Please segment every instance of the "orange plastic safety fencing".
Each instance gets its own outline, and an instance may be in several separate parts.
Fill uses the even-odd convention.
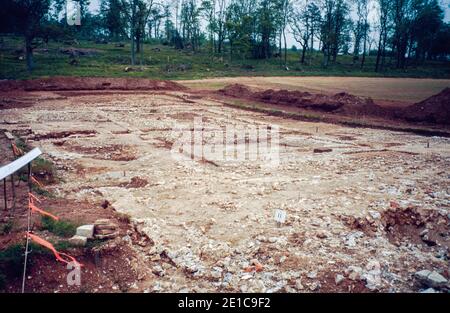
[[[37,185],[41,188],[43,189],[44,188],[43,184],[36,179],[33,175],[29,176],[31,177],[31,181]]]
[[[52,251],[57,260],[67,264],[74,262],[75,263],[81,267],[84,264],[79,263],[75,258],[67,254],[60,252],[57,251],[53,245],[49,242],[41,238],[40,237],[29,232],[27,232],[28,237],[36,243],[45,247]]]
[[[36,212],[42,215],[47,216],[55,220],[59,220],[59,217],[56,216],[37,207],[34,203],[34,201],[40,202],[40,200],[34,195],[30,193],[29,194],[29,208],[32,212]]]
[[[15,143],[11,143],[14,155],[16,156],[20,156],[24,154],[22,150],[20,148],[19,149]]]
[[[39,203],[42,201],[36,196],[30,192],[28,193],[29,197],[29,202],[33,202],[35,201]]]

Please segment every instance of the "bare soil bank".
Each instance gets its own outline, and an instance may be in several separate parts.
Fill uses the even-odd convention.
[[[218,93],[223,95],[278,105],[282,105],[322,112],[335,113],[353,117],[364,116],[368,116],[381,117],[385,119],[398,119],[416,123],[445,124],[450,124],[450,88],[446,88],[442,92],[416,104],[407,107],[383,106],[377,104],[370,98],[365,98],[359,97],[343,92],[332,95],[324,94],[317,94],[308,92],[270,89],[262,91],[253,91],[244,85],[234,84],[219,90]]]
[[[22,90],[29,91],[48,91],[71,90],[165,90],[178,91],[187,89],[181,85],[171,81],[166,81],[146,79],[130,78],[110,78],[88,77],[51,77],[51,78],[27,80],[10,80],[0,81],[0,91]]]

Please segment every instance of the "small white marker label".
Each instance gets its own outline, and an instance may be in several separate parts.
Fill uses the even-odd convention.
[[[275,217],[274,217],[276,222],[281,224],[285,222],[286,220],[286,211],[278,209],[276,209],[275,212]]]

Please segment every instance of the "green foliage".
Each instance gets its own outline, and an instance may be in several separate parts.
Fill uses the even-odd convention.
[[[5,37],[3,47],[0,47],[0,78],[21,79],[54,76],[135,77],[158,79],[198,79],[211,77],[254,76],[364,76],[391,77],[422,77],[445,78],[450,77],[450,62],[430,60],[423,63],[417,63],[412,59],[406,70],[393,68],[395,64],[390,67],[388,61],[384,71],[374,72],[376,55],[367,56],[364,69],[354,64],[352,55],[338,55],[336,64],[330,64],[326,69],[322,67],[323,54],[317,51],[307,55],[305,63],[300,65],[301,49],[296,52],[288,51],[287,60],[287,65],[291,70],[287,71],[281,67],[279,58],[272,58],[265,60],[234,58],[230,60],[228,55],[212,54],[206,46],[194,53],[183,50],[179,50],[164,45],[144,44],[142,54],[137,56],[137,64],[143,64],[140,71],[123,71],[130,61],[129,42],[122,48],[115,47],[114,43],[104,44],[97,44],[86,41],[80,41],[79,48],[87,48],[99,50],[95,56],[83,56],[78,58],[79,64],[75,66],[70,65],[68,56],[59,52],[60,43],[50,42],[48,46],[48,52],[40,53],[35,53],[36,66],[31,75],[27,72],[25,62],[17,59],[14,53],[15,49],[21,43],[17,37]],[[166,71],[168,64],[170,68],[184,69],[184,65],[189,65],[189,69]],[[246,68],[241,65],[251,65],[251,68]]]
[[[6,278],[9,276],[14,277],[18,277],[21,273],[23,269],[24,253],[24,244],[16,244],[10,246],[4,250],[0,252],[0,276],[2,276],[4,281],[3,284],[6,284]]]
[[[33,185],[32,188],[33,193],[47,198],[55,198],[55,195],[49,191],[46,190],[39,187],[40,186]]]
[[[117,217],[119,220],[120,221],[125,223],[128,224],[131,222],[131,216],[129,214],[120,212],[116,212]]]
[[[0,290],[5,289],[8,279],[15,279],[21,276],[23,272],[24,261],[25,245],[24,243],[17,243],[7,247],[5,250],[0,251]],[[34,265],[33,255],[49,255],[51,252],[43,247],[32,242],[29,242],[29,257],[27,263],[28,269]]]
[[[69,241],[65,240],[61,240],[54,244],[55,249],[58,251],[67,251],[69,249],[74,247]]]
[[[47,183],[53,183],[56,181],[57,177],[56,171],[53,162],[42,157],[37,157],[32,163],[32,171],[33,175],[34,175]],[[17,147],[26,153],[32,149],[28,146],[22,138],[16,137],[15,142]],[[28,180],[28,171],[26,167],[25,167],[20,170],[17,173],[19,180],[27,182]],[[33,190],[37,192],[38,194],[46,196],[50,196],[50,193],[36,186],[33,186]]]
[[[8,222],[2,225],[0,225],[0,235],[4,235],[10,233],[12,230],[14,225],[12,221],[8,221]]]
[[[6,275],[4,273],[0,272],[0,290],[1,290],[5,289],[7,281]]]
[[[53,233],[58,236],[65,237],[70,237],[74,235],[75,235],[76,231],[77,225],[70,221],[64,220],[60,220],[56,221],[49,217],[45,216],[44,216],[42,217],[41,218],[41,225],[42,229],[47,230]]]
[[[95,240],[88,240],[86,246],[87,249],[89,249],[100,246],[105,243],[105,241],[97,239],[93,239]]]
[[[31,149],[30,148],[25,142],[23,139],[16,137],[15,138],[15,143],[18,148],[25,152],[27,152]]]
[[[41,178],[41,180],[45,180],[46,183],[54,183],[56,180],[56,171],[53,162],[49,160],[45,159],[41,157],[38,157],[33,161],[32,166],[32,173],[37,177]]]

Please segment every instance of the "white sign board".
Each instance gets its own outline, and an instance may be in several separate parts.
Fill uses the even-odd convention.
[[[28,164],[29,163],[42,154],[41,150],[39,148],[35,148],[29,152],[21,157],[10,163],[0,168],[0,180],[12,174]]]
[[[282,224],[286,221],[286,211],[278,209],[275,210],[275,215],[274,217],[276,222]]]

